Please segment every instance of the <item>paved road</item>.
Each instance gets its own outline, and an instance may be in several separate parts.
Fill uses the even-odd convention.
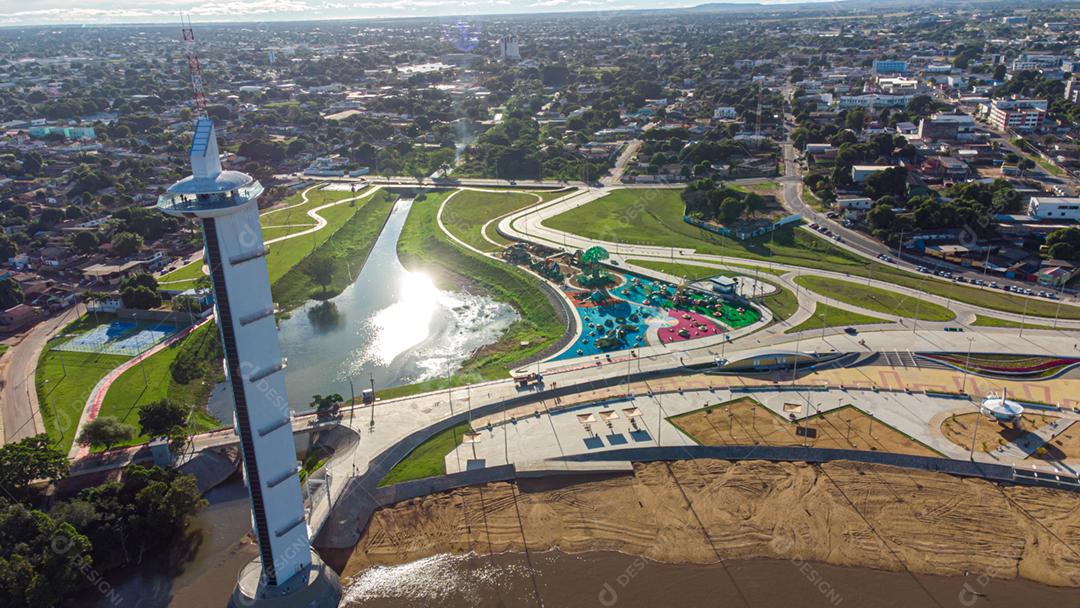
[[[827,217],[825,213],[820,213],[805,202],[802,196],[803,187],[800,168],[793,145],[790,139],[782,145],[785,165],[785,177],[781,179],[784,187],[784,203],[787,208],[800,215],[809,222],[822,225],[843,238],[843,242],[836,244],[865,257],[877,259],[881,255],[887,255],[894,259],[889,262],[879,262],[913,272],[919,265],[949,271],[970,281],[980,279],[988,282],[992,280],[1000,284],[1039,290],[1036,286],[1029,282],[1013,280],[973,270],[962,266],[893,249],[862,232],[846,227],[841,222]],[[1061,295],[1070,301],[1078,301],[1077,295],[1066,290]],[[1015,146],[1003,139],[1005,146],[1015,151]]]
[[[589,203],[607,194],[607,190],[591,188],[570,196],[520,211],[505,217],[498,224],[500,231],[520,239],[570,250],[599,244],[608,249],[616,259],[639,257],[670,261],[687,261],[691,263],[705,261],[719,264],[736,263],[800,272],[811,272],[815,274],[860,282],[910,296],[939,303],[958,312],[976,312],[1019,322],[1026,317],[1022,314],[1008,313],[957,302],[919,290],[899,286],[887,281],[850,277],[842,273],[736,257],[700,253],[691,248],[623,244],[613,240],[595,240],[551,228],[542,223],[547,219]],[[846,243],[837,244],[870,259],[872,254],[862,252]],[[797,184],[790,180],[783,182],[785,190],[797,188]],[[1064,327],[1080,327],[1073,322],[1059,321],[1056,325]],[[931,275],[921,275],[928,281],[950,281]],[[769,180],[738,180],[747,183]],[[1041,319],[1046,325],[1054,321]],[[612,239],[619,237],[613,233]]]
[[[53,335],[69,323],[85,313],[85,306],[78,304],[61,314],[41,322],[29,330],[20,341],[5,354],[6,365],[4,369],[0,389],[0,416],[2,423],[0,436],[8,443],[44,432],[45,428],[41,417],[35,385],[35,372],[37,361],[44,346]]]

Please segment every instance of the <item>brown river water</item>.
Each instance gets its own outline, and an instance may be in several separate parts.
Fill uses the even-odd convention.
[[[615,552],[596,552],[574,555],[552,551],[541,553],[484,555],[438,555],[403,565],[368,569],[346,583],[343,606],[380,608],[533,607],[563,608],[586,607],[687,607],[822,608],[849,606],[863,608],[1077,606],[1080,592],[1018,580],[1000,580],[971,575],[967,577],[936,577],[779,560],[743,560],[703,566],[662,564]],[[174,606],[186,608],[225,607],[238,570],[257,553],[249,537],[248,501],[241,481],[235,479],[207,494],[211,504],[199,514],[186,534],[167,554],[148,556],[141,567],[110,578],[116,593],[95,603],[99,606],[149,608]]]

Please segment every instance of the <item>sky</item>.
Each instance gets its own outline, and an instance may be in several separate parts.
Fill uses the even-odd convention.
[[[207,0],[200,2],[188,0],[0,0],[0,25],[142,23],[177,23],[179,10],[190,14],[193,22],[251,21],[439,16],[473,14],[528,13],[570,11],[669,8],[701,4],[711,0],[560,0]],[[762,0],[763,4],[794,0]],[[756,0],[721,0],[731,2],[748,2]]]

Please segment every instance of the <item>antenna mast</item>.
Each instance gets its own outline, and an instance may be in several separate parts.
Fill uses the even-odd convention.
[[[195,43],[195,39],[189,16],[185,22],[183,13],[181,13],[182,34],[193,93],[193,99],[197,115],[206,117],[207,100],[204,90],[200,62]]]

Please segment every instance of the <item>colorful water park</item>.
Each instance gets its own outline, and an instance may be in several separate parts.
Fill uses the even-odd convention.
[[[755,323],[760,319],[760,313],[751,307],[744,307],[706,293],[680,288],[665,282],[630,273],[609,271],[606,276],[616,287],[580,288],[571,283],[562,288],[573,304],[581,322],[582,331],[576,342],[554,359],[560,360],[640,347],[651,343],[665,344],[714,336]]]

